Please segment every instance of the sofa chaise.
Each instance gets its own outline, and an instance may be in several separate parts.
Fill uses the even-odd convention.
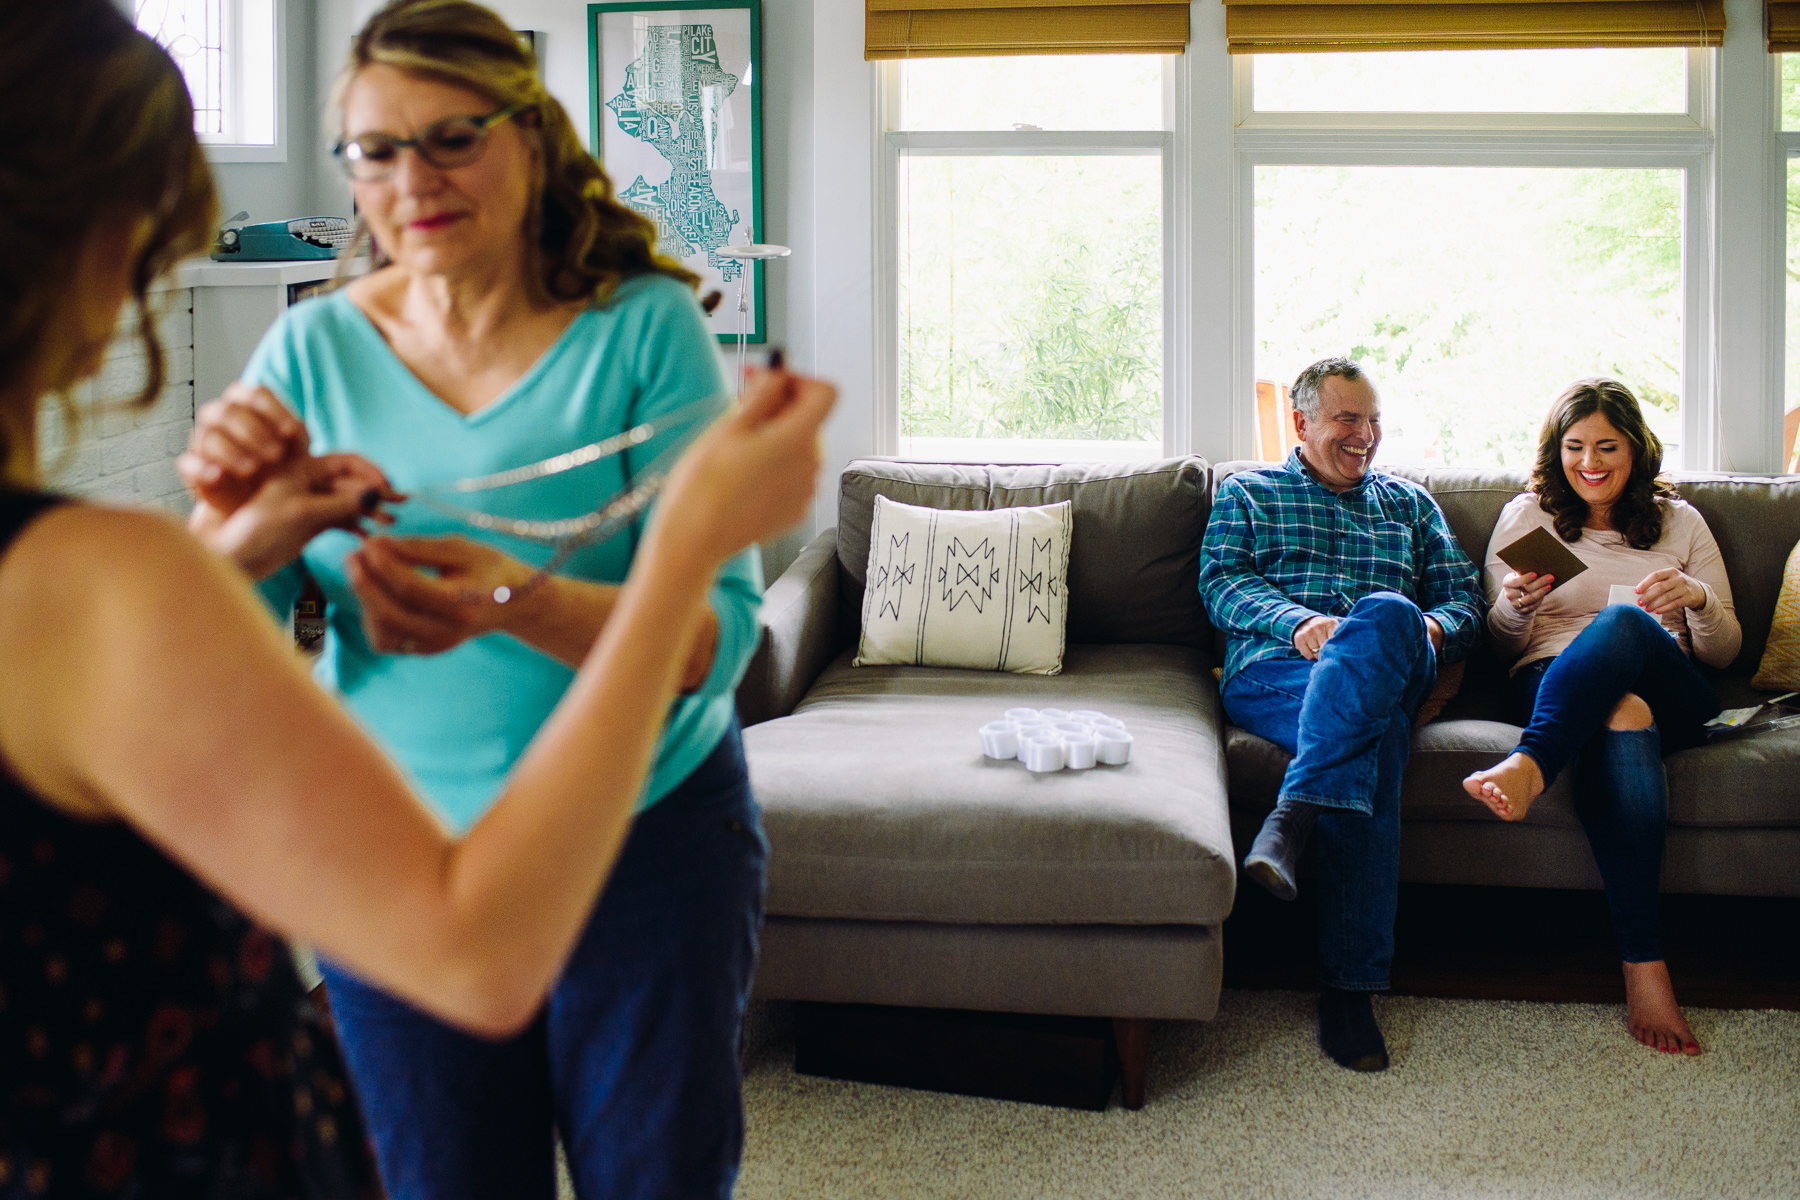
[[[990,467],[856,461],[842,475],[838,526],[818,536],[764,596],[765,642],[738,694],[750,771],[773,848],[757,995],[771,998],[1113,1018],[1128,1107],[1141,1104],[1144,1038],[1150,1018],[1208,1019],[1215,1013],[1221,977],[1220,929],[1236,889],[1211,641],[1194,583],[1210,494],[1206,462],[1189,458],[1134,464]],[[922,507],[976,510],[1072,502],[1066,652],[1059,676],[904,666],[854,667],[875,495]],[[1129,765],[1041,775],[983,758],[976,730],[1014,705],[1095,708],[1125,720],[1136,740]]]

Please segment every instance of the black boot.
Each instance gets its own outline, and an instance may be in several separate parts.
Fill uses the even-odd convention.
[[[1383,1036],[1373,1016],[1370,992],[1324,988],[1319,999],[1320,1043],[1325,1053],[1341,1066],[1357,1071],[1372,1072],[1386,1070],[1390,1063]]]

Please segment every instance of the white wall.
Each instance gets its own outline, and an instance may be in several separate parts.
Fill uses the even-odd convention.
[[[1785,151],[1776,143],[1777,108],[1772,76],[1779,71],[1779,58],[1766,52],[1761,0],[1725,0],[1727,29],[1718,58],[1715,160],[1712,200],[1716,223],[1713,293],[1718,368],[1713,379],[1690,382],[1684,402],[1707,390],[1717,396],[1712,435],[1714,464],[1723,469],[1750,472],[1779,472],[1783,384],[1784,284],[1781,260],[1784,244]]]
[[[863,6],[836,0],[818,0],[813,14],[811,146],[814,168],[800,185],[812,199],[809,245],[795,247],[800,274],[810,273],[811,358],[807,365],[839,386],[841,399],[826,431],[824,470],[813,525],[819,530],[836,524],[837,480],[844,463],[872,453],[875,447],[874,244],[874,196],[877,100],[875,67],[863,60]]]

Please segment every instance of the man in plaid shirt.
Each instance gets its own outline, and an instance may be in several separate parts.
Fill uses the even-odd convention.
[[[1306,368],[1290,391],[1300,444],[1283,465],[1236,474],[1220,485],[1203,542],[1199,589],[1213,623],[1228,635],[1221,695],[1231,721],[1293,754],[1278,799],[1245,860],[1245,873],[1282,899],[1294,898],[1297,860],[1310,835],[1318,835],[1320,1044],[1337,1063],[1356,1070],[1384,1070],[1389,1061],[1369,996],[1388,987],[1397,896],[1400,792],[1414,713],[1435,682],[1438,662],[1460,659],[1478,642],[1482,619],[1479,576],[1426,489],[1369,467],[1381,437],[1378,393],[1356,362],[1332,357]]]

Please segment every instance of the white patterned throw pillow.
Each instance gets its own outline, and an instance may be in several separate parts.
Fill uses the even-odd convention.
[[[906,505],[877,495],[874,503],[860,643],[855,666],[898,664],[964,668],[1051,675],[1061,672],[1067,613],[1067,573],[1072,522],[1071,503],[993,510],[943,510]]]

